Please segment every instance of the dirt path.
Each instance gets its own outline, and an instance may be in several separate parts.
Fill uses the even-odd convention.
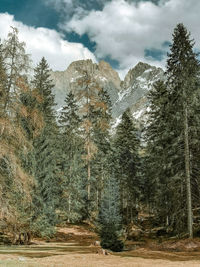
[[[119,253],[114,253],[106,256],[97,254],[99,248],[91,245],[98,238],[95,233],[93,233],[89,227],[75,226],[69,226],[64,228],[59,228],[56,237],[48,243],[40,240],[36,240],[34,245],[28,246],[24,246],[0,247],[0,266],[5,267],[74,267],[119,267],[148,267],[153,266],[175,267],[184,266],[191,267],[200,266],[200,251],[182,252],[174,252],[153,250],[147,247],[139,248],[130,251],[126,251]]]
[[[12,255],[0,255],[0,266],[7,267],[26,267],[85,267],[143,267],[157,266],[168,267],[177,267],[181,266],[194,267],[200,266],[200,260],[194,261],[177,261],[173,262],[168,260],[154,259],[145,259],[137,257],[122,257],[110,255],[106,256],[94,254],[85,254],[67,253],[67,255],[52,256],[41,258],[29,258],[20,256]]]

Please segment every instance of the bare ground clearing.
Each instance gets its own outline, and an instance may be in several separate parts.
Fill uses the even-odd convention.
[[[47,242],[40,240],[34,240],[35,244],[28,246],[0,246],[0,266],[7,267],[57,267],[117,267],[135,267],[164,266],[168,267],[187,266],[187,267],[200,266],[200,239],[195,239],[194,241],[188,240],[163,242],[162,245],[152,241],[146,242],[128,242],[127,246],[129,250],[119,253],[112,253],[108,256],[96,254],[98,247],[92,246],[90,245],[98,238],[95,233],[91,231],[90,227],[86,226],[78,226],[68,225],[67,227],[59,228],[55,238]]]

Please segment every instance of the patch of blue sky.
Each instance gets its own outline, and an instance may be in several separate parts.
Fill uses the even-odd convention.
[[[168,41],[164,41],[162,44],[162,47],[166,49],[170,49],[169,48],[171,44],[172,43]]]
[[[43,27],[60,31],[59,24],[61,14],[55,9],[51,5],[46,5],[44,1],[38,0],[1,0],[0,9],[1,13],[7,12],[15,16],[15,20],[20,21],[24,24],[30,26],[39,27]],[[90,40],[87,34],[80,36],[73,32],[68,33],[64,33],[64,39],[69,40],[67,41],[78,43],[82,43],[86,47],[92,52],[96,51],[95,50],[95,43]]]
[[[20,21],[25,24],[29,26],[40,27],[44,27],[52,29],[58,29],[59,18],[59,14],[57,12],[53,7],[47,6],[45,5],[44,1],[38,0],[1,0],[0,7],[0,12],[3,13],[7,12],[15,17],[15,20]]]
[[[85,10],[100,10],[104,7],[107,2],[111,2],[113,0],[88,0],[84,1],[80,0],[73,0],[73,5],[72,9],[68,9],[63,0],[60,0],[62,11],[54,8],[55,6],[51,4],[47,4],[48,0],[0,0],[0,12],[7,12],[15,16],[15,20],[20,21],[25,24],[29,26],[39,27],[43,27],[57,30],[59,33],[60,29],[59,24],[68,17],[69,20],[76,12],[78,10],[76,9],[81,7]],[[84,34],[80,36],[74,32],[63,32],[65,39],[71,42],[82,43],[86,47],[92,52],[95,53],[96,43],[91,41],[88,35]],[[165,41],[162,46],[163,50],[153,48],[145,50],[145,57],[151,58],[155,60],[162,60],[166,54],[166,50],[169,45],[169,42]],[[103,59],[111,64],[113,68],[119,68],[119,62],[108,56],[107,57],[98,59],[100,60]],[[160,0],[125,0],[128,2],[146,2],[150,1],[156,4],[158,4]]]
[[[194,51],[197,55],[198,60],[200,61],[200,49],[198,48],[194,48]]]
[[[161,45],[162,48],[161,49],[153,48],[149,48],[145,49],[144,54],[145,58],[147,59],[151,58],[150,59],[157,61],[161,61],[167,56],[167,52],[169,52],[171,43],[168,41],[164,41]]]
[[[87,34],[85,34],[81,35],[81,36],[74,32],[69,32],[71,33],[65,33],[65,39],[66,39],[70,42],[82,43],[85,46],[92,52],[95,52],[96,47],[96,43],[91,41],[90,40]]]
[[[151,58],[150,59],[157,61],[161,61],[165,58],[166,54],[166,50],[156,49],[157,48],[153,48],[149,49],[145,49],[144,54],[145,58],[147,59]]]

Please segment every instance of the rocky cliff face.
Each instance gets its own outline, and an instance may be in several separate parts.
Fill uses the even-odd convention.
[[[118,117],[128,108],[130,108],[133,114],[136,119],[143,116],[145,111],[148,106],[148,104],[146,96],[148,92],[152,87],[155,81],[159,80],[164,78],[164,73],[162,69],[140,62],[134,67],[135,68],[130,69],[124,80],[121,84],[121,90],[118,95],[118,100],[114,103],[113,108],[113,116]]]
[[[164,73],[161,68],[157,68],[141,62],[136,65],[133,69],[130,69],[124,80],[125,81],[121,81],[118,74],[109,64],[102,60],[99,64],[94,63],[90,60],[82,60],[71,63],[70,66],[64,71],[57,71],[51,73],[51,77],[55,85],[54,92],[58,110],[64,103],[65,96],[69,91],[76,92],[80,86],[80,79],[85,71],[97,82],[99,86],[104,88],[108,93],[110,97],[112,104],[112,114],[114,119],[119,122],[121,114],[128,108],[130,108],[133,114],[136,119],[141,119],[148,108],[148,102],[146,96],[148,92],[152,88],[153,84],[156,80],[164,78]]]
[[[99,85],[99,86],[104,88],[108,93],[113,104],[117,101],[118,93],[121,89],[120,85],[121,81],[117,72],[106,62],[102,61],[98,64],[92,62],[92,60],[79,60],[81,61],[76,61],[70,64],[66,71],[57,71],[51,73],[51,77],[55,85],[54,91],[56,103],[58,104],[58,108],[64,104],[64,100],[66,95],[69,91],[76,92],[80,86],[79,82],[81,77],[83,76],[83,72],[86,71]]]

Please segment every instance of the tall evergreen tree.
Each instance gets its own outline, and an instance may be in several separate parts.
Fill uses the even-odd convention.
[[[167,86],[168,86],[171,99],[171,105],[176,106],[175,111],[173,108],[174,115],[172,118],[172,129],[175,133],[175,136],[173,145],[177,145],[177,152],[181,149],[184,156],[179,159],[183,164],[184,168],[179,172],[179,176],[181,175],[186,182],[187,209],[188,231],[189,237],[193,237],[193,226],[192,204],[191,181],[191,175],[192,171],[191,158],[193,145],[199,143],[199,139],[192,130],[195,111],[196,98],[199,98],[198,89],[199,91],[199,62],[197,58],[197,54],[193,51],[194,41],[190,39],[190,34],[184,26],[183,24],[178,24],[173,33],[173,40],[167,62],[167,69],[166,73],[167,77]],[[200,120],[199,121],[199,115],[195,120],[196,126],[198,129]],[[174,127],[176,124],[176,130]]]
[[[83,152],[83,143],[81,138],[80,133],[81,120],[78,114],[78,107],[74,96],[71,91],[67,96],[65,100],[65,104],[61,112],[59,119],[60,130],[61,134],[60,136],[61,142],[60,142],[62,153],[61,165],[61,169],[63,174],[63,195],[61,204],[64,210],[67,215],[68,222],[75,222],[79,221],[83,218],[85,214],[86,198],[86,184],[84,166],[83,162],[81,157]]]
[[[104,91],[97,83],[92,77],[93,73],[91,74],[84,70],[83,75],[80,79],[79,83],[80,87],[79,89],[78,98],[80,102],[80,111],[82,122],[82,130],[83,128],[82,136],[84,141],[85,155],[83,155],[86,164],[87,172],[87,178],[88,182],[87,186],[88,198],[88,213],[96,218],[96,213],[100,198],[99,194],[101,190],[100,187],[102,187],[102,178],[98,179],[98,175],[102,177],[103,163],[103,158],[101,158],[101,163],[96,161],[99,154],[103,152],[103,148],[105,151],[105,146],[109,145],[108,134],[110,115],[110,111],[108,95]],[[96,170],[100,167],[101,169],[100,173]],[[94,211],[93,216],[90,212]]]
[[[6,228],[14,235],[13,244],[19,239],[20,233],[30,230],[29,223],[29,212],[27,212],[28,203],[31,201],[31,186],[33,181],[31,175],[25,169],[21,155],[26,155],[30,147],[30,145],[17,118],[17,114],[12,114],[12,118],[5,108],[7,99],[7,77],[1,52],[0,54],[0,74],[1,78],[0,87],[0,158],[0,181],[1,210],[3,211],[1,214],[1,219],[6,222]],[[15,111],[19,109],[19,99],[15,99]]]
[[[127,221],[133,220],[133,212],[136,208],[139,202],[140,188],[141,184],[140,173],[139,145],[139,139],[136,127],[134,123],[129,110],[127,110],[122,116],[122,122],[117,126],[116,133],[114,139],[114,146],[116,158],[116,176],[119,180],[120,185],[121,201],[122,208],[124,211],[124,217]]]
[[[111,117],[111,104],[109,96],[105,90],[101,89],[98,93],[98,101],[96,109],[94,112],[93,135],[93,141],[96,146],[97,150],[95,156],[92,161],[92,165],[91,169],[93,174],[93,192],[95,193],[94,198],[94,208],[95,212],[98,212],[100,206],[101,200],[102,191],[104,187],[104,182],[106,181],[106,177],[109,176],[110,172],[109,168],[109,164],[111,153],[110,125]]]
[[[150,96],[151,110],[147,128],[148,144],[151,166],[151,171],[158,182],[158,190],[159,196],[158,201],[164,205],[160,209],[166,218],[168,224],[172,226],[175,232],[181,233],[185,231],[187,224],[189,237],[193,237],[192,192],[191,184],[193,180],[198,174],[196,171],[199,165],[199,161],[196,155],[199,155],[198,149],[199,139],[199,125],[200,119],[198,110],[199,94],[199,63],[197,58],[197,54],[193,51],[194,42],[190,39],[190,35],[182,24],[178,24],[174,31],[173,38],[173,42],[170,53],[168,55],[166,75],[166,85],[161,82],[156,84]],[[186,224],[186,216],[188,221]]]
[[[7,107],[8,103],[12,101],[12,97],[16,97],[16,94],[18,94],[17,89],[17,82],[19,78],[27,73],[27,72],[30,68],[30,59],[28,54],[26,54],[25,47],[25,43],[19,41],[18,33],[18,29],[14,27],[11,27],[11,31],[8,33],[8,37],[4,40],[3,45],[3,56],[5,61],[5,65],[8,78],[7,84],[6,97],[5,107]]]
[[[157,81],[154,85],[153,89],[149,92],[148,98],[149,104],[148,121],[146,129],[145,140],[147,145],[145,149],[146,153],[145,166],[145,192],[148,199],[148,203],[150,210],[158,211],[160,223],[165,225],[171,224],[175,219],[180,226],[179,218],[175,216],[176,212],[177,202],[176,198],[182,202],[182,195],[177,194],[176,196],[171,193],[174,189],[174,185],[178,182],[176,178],[170,179],[171,172],[170,155],[170,149],[172,137],[173,134],[170,131],[169,124],[171,120],[171,117],[168,111],[168,107],[169,97],[167,88],[163,81]],[[149,186],[149,192],[146,192],[147,186]]]
[[[100,89],[97,85],[96,83],[86,71],[83,73],[83,77],[81,80],[82,84],[79,96],[82,101],[83,105],[81,106],[82,116],[82,123],[84,131],[84,138],[85,156],[84,156],[87,168],[87,176],[88,184],[87,182],[88,202],[92,201],[91,200],[91,162],[93,158],[94,158],[97,151],[96,145],[95,144],[93,140],[93,132],[95,117],[95,110],[98,99],[97,96]]]
[[[18,205],[19,207],[21,206],[21,211],[28,217],[27,220],[28,229],[27,230],[29,238],[30,239],[32,230],[34,233],[35,226],[33,220],[32,222],[33,210],[32,200],[33,196],[33,189],[35,185],[36,180],[34,176],[36,167],[36,161],[34,155],[34,143],[35,139],[39,136],[44,126],[42,114],[38,109],[39,102],[40,98],[36,89],[32,90],[27,82],[23,78],[19,78],[17,83],[19,95],[17,112],[16,114],[18,123],[23,130],[25,136],[29,144],[29,146],[26,153],[21,153],[21,158],[23,167],[28,174],[32,176],[33,180],[31,187],[32,194],[29,202],[24,203],[21,201],[23,205]],[[20,241],[21,243],[28,240]]]
[[[41,100],[38,104],[38,109],[42,112],[44,120],[44,126],[42,132],[39,137],[35,139],[34,143],[35,157],[36,162],[35,167],[34,176],[37,180],[37,185],[35,191],[36,196],[34,197],[36,211],[35,215],[35,219],[38,223],[38,227],[42,227],[41,231],[47,234],[51,234],[51,226],[55,225],[57,221],[56,209],[58,208],[59,204],[59,197],[61,193],[61,185],[60,187],[61,180],[59,166],[59,145],[57,141],[57,137],[59,133],[56,121],[55,113],[54,108],[55,104],[54,100],[54,96],[52,93],[52,89],[54,86],[50,78],[50,72],[48,64],[43,57],[41,61],[35,69],[34,79],[32,82],[34,87],[40,95]]]

